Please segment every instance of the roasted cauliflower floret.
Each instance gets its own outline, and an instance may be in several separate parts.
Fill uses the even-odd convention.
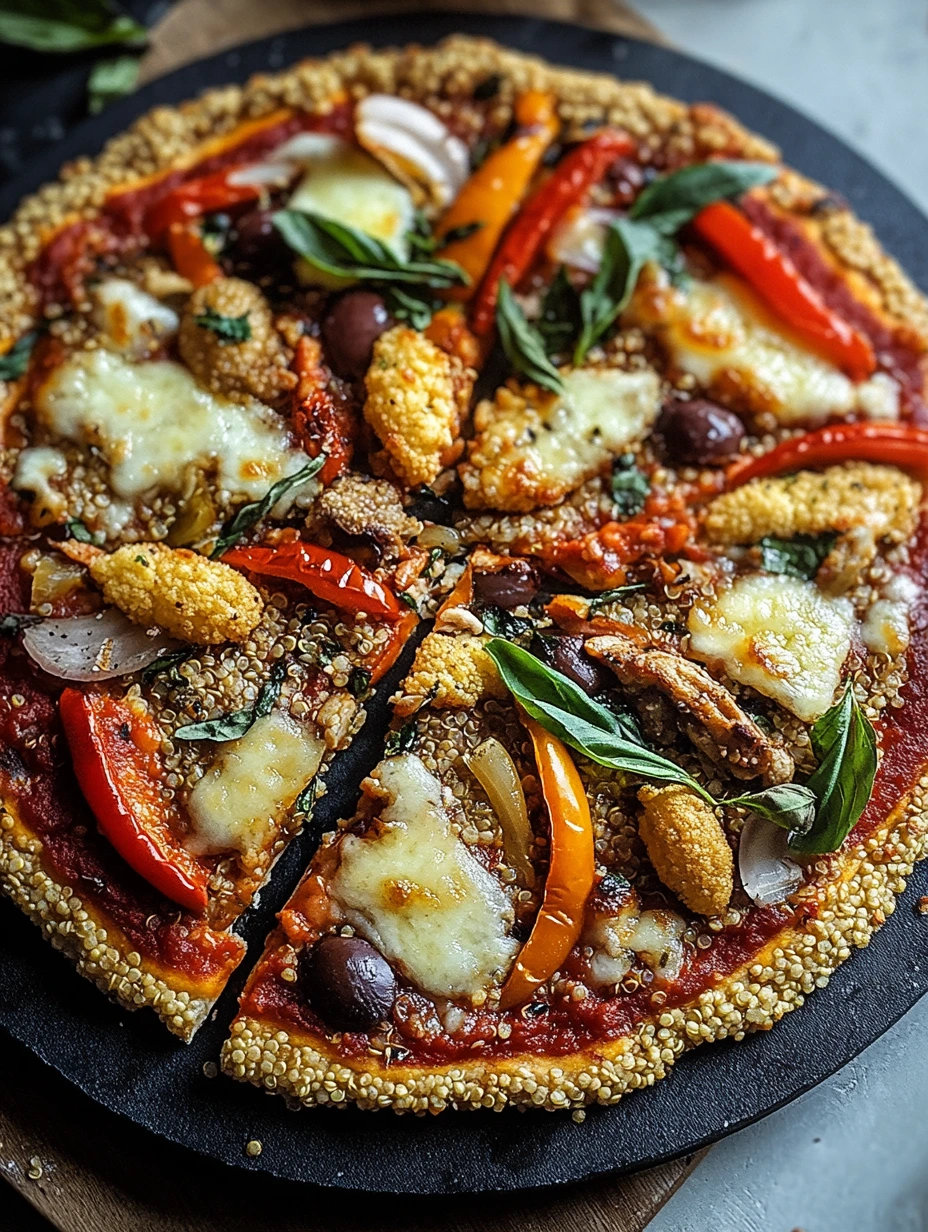
[[[458,435],[467,407],[475,373],[414,330],[399,324],[381,335],[374,345],[372,362],[365,379],[367,395],[363,415],[384,446],[384,456],[374,460],[393,472],[409,487],[431,483],[443,469],[455,461],[462,447]]]
[[[438,709],[460,709],[472,707],[481,699],[488,696],[498,698],[507,697],[507,692],[491,659],[484,649],[485,636],[465,633],[457,635],[432,632],[423,641],[417,651],[411,671],[402,684],[396,711],[400,714],[412,714],[428,698],[428,704]]]
[[[274,326],[270,308],[262,292],[253,284],[238,278],[221,278],[193,292],[186,306],[181,321],[178,343],[181,356],[200,384],[217,394],[239,402],[248,402],[252,397],[271,405],[278,403],[283,395],[295,387],[297,377],[289,368],[290,356]]]
[[[717,916],[727,908],[733,891],[733,855],[722,826],[711,806],[685,786],[675,784],[661,788],[647,786],[640,789],[638,795],[643,807],[639,819],[639,833],[660,880],[693,912],[706,916]]]
[[[398,490],[390,482],[361,475],[346,475],[335,480],[319,499],[318,508],[319,513],[346,533],[353,536],[369,536],[382,548],[396,554],[406,542],[422,531],[421,523],[405,513]]]
[[[901,543],[912,533],[921,499],[922,486],[896,467],[854,462],[817,471],[801,471],[791,476],[757,479],[716,498],[707,508],[705,531],[711,541],[723,544],[754,544],[767,535],[789,538],[799,534],[817,534],[831,530],[842,532],[864,525],[875,538]]]
[[[493,400],[480,402],[474,416],[476,435],[470,445],[468,459],[460,467],[465,503],[472,508],[488,508],[511,512],[526,512],[556,503],[607,466],[614,455],[648,431],[659,411],[660,381],[651,369],[629,372],[614,368],[589,368],[564,373],[564,394],[553,394],[531,385],[501,387]]]
[[[244,641],[260,621],[264,606],[260,594],[244,576],[229,566],[184,549],[172,549],[162,544],[129,544],[109,554],[101,553],[89,563],[91,575],[100,587],[107,602],[117,607],[132,621],[142,626],[157,625],[177,638],[200,644]]]

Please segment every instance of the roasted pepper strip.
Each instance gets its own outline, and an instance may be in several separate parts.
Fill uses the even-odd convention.
[[[151,207],[145,216],[145,230],[151,239],[157,240],[174,224],[189,224],[204,215],[258,199],[263,191],[262,185],[230,183],[229,177],[233,172],[241,169],[241,165],[237,164],[187,182],[173,189]]]
[[[403,614],[396,597],[367,571],[345,555],[296,539],[273,547],[257,546],[231,549],[224,554],[222,562],[263,575],[277,577],[300,583],[319,599],[342,610],[396,620]]]
[[[523,721],[532,739],[538,773],[550,820],[550,863],[541,906],[532,929],[501,992],[500,1007],[505,1010],[522,1005],[530,999],[535,990],[558,970],[578,940],[582,929],[585,905],[594,881],[594,841],[589,805],[581,779],[564,744],[534,721],[524,716]]]
[[[727,488],[734,488],[754,479],[802,469],[812,469],[854,460],[896,466],[928,478],[928,431],[908,424],[882,423],[855,423],[832,425],[786,440],[765,454],[736,463],[727,474]]]
[[[693,227],[752,287],[773,311],[853,380],[860,381],[870,376],[876,368],[876,360],[871,343],[866,337],[826,305],[820,294],[801,274],[787,255],[737,207],[728,202],[720,201],[706,207],[693,219]]]
[[[155,889],[191,912],[202,913],[207,904],[208,871],[180,844],[169,825],[161,792],[160,767],[155,754],[161,739],[150,718],[137,714],[119,699],[99,694],[85,694],[68,687],[60,698],[60,712],[77,780],[101,830],[122,858]]]
[[[470,277],[470,285],[447,292],[454,298],[470,298],[487,268],[502,233],[524,196],[545,152],[559,131],[554,97],[541,91],[529,90],[518,97],[515,104],[516,134],[506,143],[491,153],[466,182],[435,230],[438,239],[459,228],[479,223],[479,228],[465,238],[450,242],[438,252],[439,257],[458,263]]]
[[[294,365],[299,381],[295,394],[293,425],[301,445],[311,458],[325,452],[326,461],[319,473],[319,480],[326,486],[346,471],[352,458],[357,427],[356,417],[344,400],[337,400],[328,390],[329,374],[321,362],[321,349],[318,340],[305,335],[298,340]]]
[[[196,287],[204,286],[222,276],[222,270],[207,250],[198,232],[191,226],[179,222],[170,226],[167,233],[168,250],[177,273],[186,278]]]
[[[494,324],[498,287],[501,277],[511,286],[516,286],[529,269],[553,229],[570,207],[583,201],[592,186],[598,183],[616,158],[633,152],[635,145],[627,133],[613,129],[605,129],[574,149],[563,158],[550,177],[536,191],[520,211],[506,232],[488,268],[473,304],[471,319],[473,331],[478,337],[487,334]]]

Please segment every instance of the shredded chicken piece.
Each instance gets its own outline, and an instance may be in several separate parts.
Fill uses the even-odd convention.
[[[792,779],[794,764],[788,752],[773,742],[741,708],[726,688],[699,665],[674,652],[640,645],[624,634],[593,637],[585,642],[586,651],[610,667],[623,685],[632,690],[655,688],[672,702],[687,735],[701,752],[739,778],[748,779],[761,776],[766,784],[782,783]]]
[[[651,862],[661,881],[693,912],[706,916],[719,915],[727,908],[733,891],[733,854],[723,829],[712,807],[685,786],[675,784],[661,788],[647,786],[640,789],[638,795],[643,807],[639,820],[639,832]]]

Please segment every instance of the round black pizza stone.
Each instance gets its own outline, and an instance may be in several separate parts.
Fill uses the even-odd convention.
[[[763,1116],[808,1089],[859,1053],[928,991],[928,920],[916,911],[917,896],[928,891],[928,868],[920,866],[894,914],[868,949],[854,953],[824,988],[770,1032],[700,1048],[678,1061],[667,1078],[609,1108],[592,1107],[581,1125],[567,1114],[534,1112],[452,1113],[426,1119],[348,1109],[289,1112],[281,1099],[203,1071],[218,1058],[245,974],[312,851],[319,824],[292,843],[259,903],[239,923],[250,954],[192,1044],[181,1045],[146,1011],[131,1015],[113,1005],[43,941],[37,929],[5,899],[0,906],[0,1026],[100,1103],[176,1143],[242,1168],[324,1185],[376,1192],[434,1194],[514,1189],[575,1181],[604,1171],[640,1169],[694,1150]],[[375,44],[431,43],[453,32],[483,35],[558,63],[650,81],[659,90],[688,101],[715,101],[781,147],[787,162],[844,194],[915,281],[928,291],[928,221],[903,194],[848,147],[788,106],[737,79],[672,50],[559,23],[515,18],[433,13],[369,19],[306,29],[264,40],[179,69],[76,128],[20,180],[0,193],[0,217],[9,217],[20,197],[56,175],[62,161],[94,152],[154,104],[179,102],[209,88],[364,41]],[[387,714],[383,699],[353,747],[336,764],[317,821],[329,825],[353,811],[360,779],[378,760]],[[243,1149],[254,1138],[263,1144],[261,1155],[250,1159]]]

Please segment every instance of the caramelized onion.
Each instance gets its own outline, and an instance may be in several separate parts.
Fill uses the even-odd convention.
[[[740,838],[738,858],[740,875],[745,892],[759,906],[773,905],[784,901],[800,887],[803,877],[802,867],[789,857],[787,831],[755,815],[751,815],[745,821]]]
[[[490,737],[465,757],[465,762],[484,790],[500,822],[506,858],[524,885],[534,884],[534,871],[529,857],[533,836],[529,821],[523,788],[515,765],[510,755],[498,739]]]
[[[26,629],[23,635],[23,644],[29,655],[43,670],[58,678],[83,682],[109,679],[141,670],[165,653],[182,645],[159,629],[146,629],[132,623],[117,609],[111,608],[96,614],[45,620]]]

